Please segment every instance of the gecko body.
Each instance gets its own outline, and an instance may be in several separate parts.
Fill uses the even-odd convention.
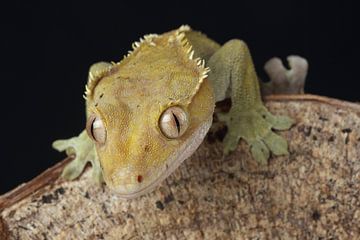
[[[228,154],[235,149],[241,137],[249,144],[252,155],[259,162],[266,163],[271,152],[276,155],[287,154],[287,142],[272,131],[273,129],[284,130],[289,128],[294,121],[285,116],[274,116],[264,106],[261,100],[259,84],[249,51],[245,43],[237,39],[229,41],[222,46],[199,32],[191,30],[189,26],[183,26],[178,29],[159,35],[155,34],[146,35],[140,41],[133,44],[133,50],[121,61],[117,63],[100,62],[91,66],[85,92],[87,119],[86,129],[79,136],[66,140],[54,141],[54,147],[61,151],[66,150],[68,154],[75,153],[77,157],[64,169],[63,176],[68,179],[79,177],[87,162],[92,162],[93,177],[99,181],[104,180],[109,187],[125,198],[132,198],[150,191],[169,175],[187,158],[191,156],[201,143],[211,126],[216,102],[223,100],[227,97],[231,98],[232,105],[229,113],[218,113],[216,117],[227,125],[228,131],[224,141],[224,153]]]

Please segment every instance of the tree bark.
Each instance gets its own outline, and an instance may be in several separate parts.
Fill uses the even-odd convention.
[[[67,182],[57,178],[69,158],[49,169],[33,180],[0,197],[0,239],[197,239],[360,239],[360,105],[328,98],[311,95],[280,95],[267,97],[266,104],[273,113],[292,116],[297,122],[289,131],[278,132],[289,141],[290,156],[272,157],[267,166],[260,166],[251,158],[248,146],[241,141],[237,150],[227,157],[222,157],[222,147],[221,140],[224,134],[222,130],[209,133],[206,140],[192,157],[187,160],[153,192],[133,200],[122,200],[115,194],[109,191],[105,185],[100,186],[92,184],[88,170],[76,181]]]

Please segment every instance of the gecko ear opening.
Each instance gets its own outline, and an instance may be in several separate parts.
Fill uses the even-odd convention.
[[[176,106],[172,106],[167,109],[162,113],[160,118],[159,121],[159,125],[160,129],[164,136],[165,136],[170,139],[173,139],[181,137],[185,132],[187,129],[189,125],[189,121],[188,116],[184,110],[180,107]]]
[[[101,118],[95,115],[91,115],[88,120],[87,123],[86,127],[87,133],[92,140],[102,145],[103,144],[105,143],[107,134],[106,131],[105,127]]]

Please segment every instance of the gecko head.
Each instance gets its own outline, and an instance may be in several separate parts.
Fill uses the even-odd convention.
[[[120,197],[131,198],[138,196],[150,191],[169,175],[187,158],[195,151],[202,141],[211,125],[214,108],[214,97],[212,88],[206,77],[208,70],[201,59],[193,59],[193,53],[190,46],[185,37],[186,26],[180,29],[160,35],[149,35],[139,42],[134,44],[134,51],[117,64],[110,65],[102,63],[91,68],[86,92],[88,121],[86,129],[89,135],[94,141],[105,181],[109,188],[119,193]]]

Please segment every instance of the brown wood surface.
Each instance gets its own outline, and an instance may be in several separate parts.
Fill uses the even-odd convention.
[[[266,97],[266,104],[273,113],[291,115],[297,122],[289,131],[280,132],[289,142],[290,156],[272,157],[268,166],[259,166],[251,158],[248,147],[245,143],[240,142],[238,149],[228,157],[222,157],[222,146],[221,141],[224,131],[211,132],[196,153],[186,161],[165,181],[154,192],[133,200],[123,200],[103,186],[92,184],[88,170],[76,181],[68,182],[57,179],[63,167],[70,158],[64,160],[29,182],[0,197],[0,239],[177,239],[360,239],[360,105],[328,98],[311,95],[279,95]]]

